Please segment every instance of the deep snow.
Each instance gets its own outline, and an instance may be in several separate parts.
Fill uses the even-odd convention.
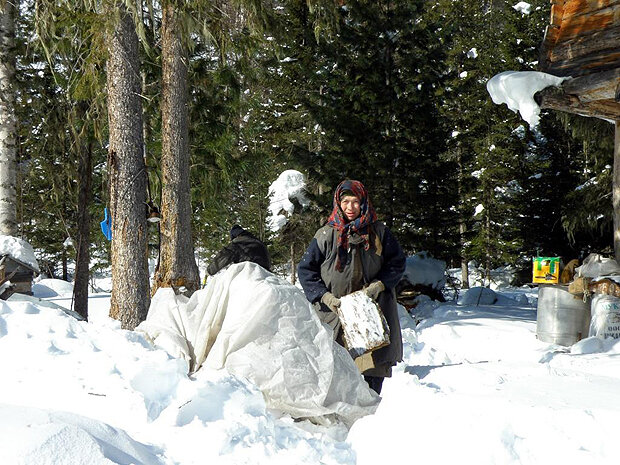
[[[247,464],[276,463],[288,464],[465,463],[488,464],[616,464],[616,427],[620,404],[617,393],[620,388],[620,344],[617,340],[585,339],[571,347],[551,345],[536,340],[536,288],[496,288],[502,305],[466,305],[454,303],[425,302],[415,312],[425,316],[416,327],[415,319],[401,309],[405,358],[384,385],[381,404],[375,414],[359,419],[348,432],[344,426],[321,427],[305,421],[297,422],[279,412],[267,410],[261,391],[247,381],[223,371],[201,370],[191,378],[186,375],[186,363],[150,346],[141,334],[120,329],[117,323],[107,318],[108,294],[91,295],[91,323],[80,322],[59,310],[26,302],[0,302],[0,464],[65,464],[88,463],[195,464],[202,463]],[[45,298],[69,308],[70,296],[63,294]],[[47,287],[57,294],[64,287],[50,281],[39,283],[41,292]]]

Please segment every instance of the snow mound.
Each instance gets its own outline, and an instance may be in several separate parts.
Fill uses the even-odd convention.
[[[513,298],[500,294],[489,288],[483,287],[474,287],[467,290],[458,300],[457,305],[462,306],[475,306],[486,305],[509,306],[529,306],[530,304],[527,296],[520,294],[515,294]]]
[[[427,252],[421,252],[412,256],[408,256],[406,260],[406,268],[404,276],[411,284],[419,284],[431,286],[435,289],[441,289],[445,286],[446,278],[445,274],[446,268],[446,262],[432,258]]]
[[[40,298],[47,298],[61,296],[73,295],[73,284],[63,280],[57,279],[49,279],[42,279],[32,285],[33,296]]]
[[[481,305],[492,305],[496,303],[498,299],[496,292],[488,288],[482,287],[475,287],[470,289],[469,289],[459,298],[458,305],[464,306],[468,306],[472,305],[476,306]]]
[[[195,465],[209,463],[266,465],[275,463],[318,464],[327,456],[332,464],[353,465],[356,457],[349,444],[343,443],[347,428],[339,425],[329,428],[329,434],[319,437],[308,429],[321,427],[287,418],[277,419],[268,411],[262,393],[247,380],[233,376],[225,370],[202,369],[191,378],[187,376],[188,366],[185,361],[171,358],[165,351],[154,349],[140,333],[78,321],[58,309],[20,301],[0,301],[0,464],[30,465],[85,464],[172,464]]]
[[[75,414],[63,412],[51,412],[39,409],[0,405],[0,455],[3,463],[50,465],[61,463],[89,464],[93,465],[115,463],[123,464],[142,463],[156,465],[165,463],[157,456],[160,452],[157,448],[143,444],[133,439],[125,432],[98,421]]]

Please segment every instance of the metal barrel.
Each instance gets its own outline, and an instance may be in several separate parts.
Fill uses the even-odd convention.
[[[537,338],[541,341],[565,346],[569,346],[588,336],[588,330],[590,322],[590,298],[584,302],[582,298],[573,295],[568,292],[568,286],[556,285],[543,285],[539,287],[537,309]]]

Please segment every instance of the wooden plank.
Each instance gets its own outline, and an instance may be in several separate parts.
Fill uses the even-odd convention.
[[[550,60],[550,54],[557,41],[559,35],[559,31],[562,21],[564,0],[551,0],[551,9],[550,22],[546,27],[539,53],[539,62],[543,69],[546,68],[547,64]]]
[[[579,59],[566,60],[559,62],[550,62],[543,71],[558,76],[570,76],[575,77],[614,69],[620,67],[620,50],[612,53],[606,52],[596,56],[583,57]]]
[[[589,15],[608,8],[616,8],[620,6],[620,0],[569,0],[564,3],[563,16],[566,19],[587,15]]]
[[[556,42],[559,35],[559,27],[557,26],[549,25],[546,30],[545,37],[546,35],[545,40],[551,45],[555,45]]]
[[[567,93],[578,97],[581,102],[590,102],[598,100],[615,100],[617,97],[618,89],[620,89],[620,67],[612,70],[588,75],[567,80],[562,85],[563,90]]]
[[[539,50],[539,68],[542,72],[548,69],[551,63],[551,55],[555,41],[558,32],[558,28],[548,25],[546,28],[544,37],[541,46]]]
[[[569,18],[564,17],[560,29],[557,42],[568,41],[576,38],[580,35],[603,30],[604,29],[613,27],[619,24],[620,18],[616,9],[609,7],[592,14]]]
[[[549,58],[551,62],[573,59],[589,55],[600,53],[608,50],[612,52],[620,49],[620,23],[616,26],[599,31],[584,33],[572,40],[556,43],[549,53]]]
[[[611,121],[615,121],[620,120],[620,103],[615,100],[603,100],[592,102],[581,102],[577,96],[567,94],[560,89],[553,87],[549,87],[535,94],[535,99],[542,109],[548,109],[557,110],[589,117],[594,117]]]
[[[552,2],[551,11],[551,15],[550,24],[554,26],[559,28],[561,26],[564,12],[564,1],[560,1],[556,2]]]

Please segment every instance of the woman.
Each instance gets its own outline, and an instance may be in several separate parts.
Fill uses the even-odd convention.
[[[390,329],[390,344],[355,360],[370,387],[380,394],[384,378],[391,376],[391,367],[402,360],[402,341],[394,288],[400,280],[405,270],[405,256],[399,244],[388,228],[378,220],[362,182],[346,179],[338,185],[334,195],[333,210],[326,226],[318,230],[298,267],[298,277],[307,298],[312,304],[320,304],[319,318],[333,328],[335,338],[342,346],[342,332],[337,313],[340,303],[340,297],[362,289],[380,305]]]

